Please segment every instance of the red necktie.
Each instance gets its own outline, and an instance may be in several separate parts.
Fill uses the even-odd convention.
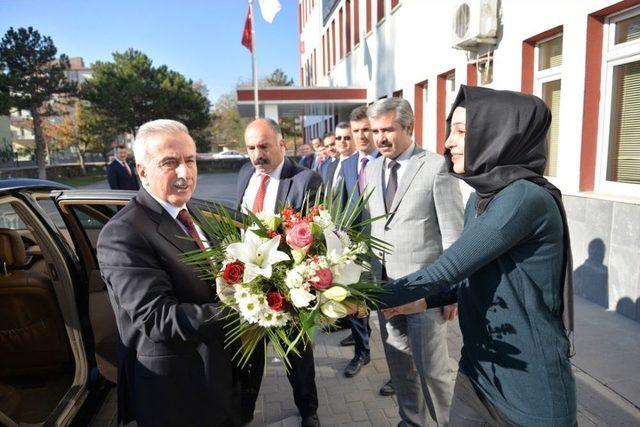
[[[258,191],[254,200],[252,211],[255,214],[263,211],[264,205],[264,201],[266,193],[267,182],[270,176],[266,174],[262,174],[259,179],[261,179],[260,184]]]
[[[188,234],[193,238],[195,242],[201,250],[206,250],[199,235],[195,227],[195,225],[190,215],[186,209],[182,209],[178,214],[177,218],[184,226],[187,230]]]

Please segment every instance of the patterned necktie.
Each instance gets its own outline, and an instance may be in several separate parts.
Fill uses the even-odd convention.
[[[201,250],[205,249],[204,245],[197,231],[194,223],[189,212],[185,209],[181,209],[177,216],[178,221],[186,228],[188,233],[194,240],[197,245]]]
[[[252,212],[256,214],[263,211],[264,205],[264,201],[266,193],[267,182],[270,176],[266,174],[260,174],[260,185],[257,193],[253,203]]]
[[[391,208],[397,189],[397,170],[400,165],[397,161],[393,160],[389,160],[388,167],[389,179],[387,184],[385,193],[384,197],[385,205],[387,212],[390,212]]]
[[[366,184],[366,176],[365,169],[369,161],[368,157],[364,157],[360,160],[361,166],[360,171],[358,174],[358,181],[359,191],[361,195],[364,191]]]

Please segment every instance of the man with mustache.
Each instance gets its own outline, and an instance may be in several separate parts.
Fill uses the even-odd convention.
[[[310,204],[314,202],[318,190],[322,184],[322,179],[319,174],[297,164],[285,156],[285,145],[279,125],[271,119],[256,119],[247,126],[244,136],[247,150],[251,161],[241,168],[238,179],[238,208],[244,211],[271,213],[278,212],[281,207],[288,205],[298,211],[302,208],[305,197],[309,197]],[[290,359],[291,367],[287,375],[293,390],[295,403],[302,417],[302,427],[320,426],[317,415],[318,401],[315,379],[313,352],[310,345],[300,350],[300,357],[292,355]],[[240,373],[240,379],[242,391],[242,417],[244,422],[251,422],[264,371],[264,346],[258,345],[248,364]]]
[[[378,100],[367,108],[367,112],[373,139],[382,156],[366,167],[366,187],[373,190],[367,206],[370,217],[388,215],[385,219],[371,223],[371,235],[392,245],[392,250],[378,254],[381,259],[374,259],[372,263],[375,275],[384,281],[392,280],[427,266],[437,259],[442,252],[460,236],[463,225],[462,197],[458,183],[448,173],[443,156],[423,150],[412,141],[414,118],[410,103],[400,98]],[[402,426],[426,426],[428,415],[441,426],[448,426],[453,390],[453,381],[448,365],[448,354],[445,321],[455,319],[456,305],[425,310],[421,300],[379,313],[381,335],[392,382],[396,392]]]
[[[226,312],[215,302],[215,294],[211,285],[202,279],[200,273],[178,259],[181,254],[208,246],[207,238],[194,221],[199,214],[189,203],[197,182],[196,147],[184,124],[171,120],[154,120],[139,127],[134,144],[137,171],[143,186],[128,205],[115,214],[101,231],[97,246],[97,257],[115,315],[119,332],[118,355],[118,425],[163,426],[239,426],[239,389],[233,385],[231,356],[224,346],[223,318]]]

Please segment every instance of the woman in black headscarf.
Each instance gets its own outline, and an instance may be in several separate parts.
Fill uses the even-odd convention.
[[[451,425],[573,426],[576,421],[575,384],[569,360],[571,349],[569,334],[572,329],[571,253],[566,218],[559,191],[542,176],[546,162],[546,136],[551,120],[550,111],[539,98],[521,93],[462,86],[447,122],[449,128],[445,156],[452,174],[464,181],[476,190],[470,197],[465,212],[465,226],[462,236],[430,266],[386,285],[389,292],[382,295],[382,307],[393,307],[424,298],[430,308],[458,302],[463,345],[451,414]]]

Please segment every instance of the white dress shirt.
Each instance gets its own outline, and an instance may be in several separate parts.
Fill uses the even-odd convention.
[[[179,212],[183,209],[187,209],[186,205],[179,207],[173,205],[157,197],[149,191],[149,193],[165,210],[176,222],[180,228],[184,231],[187,236],[190,236],[189,232],[183,224],[177,218]],[[205,248],[209,247],[206,236],[199,226],[194,222],[194,225],[199,236]]]
[[[278,192],[281,173],[284,165],[284,159],[278,167],[269,174],[269,178],[266,183],[266,191],[263,206],[263,212],[275,213]],[[242,208],[243,212],[251,211],[260,186],[260,180],[261,173],[256,170],[250,179],[244,194],[242,201]]]
[[[406,165],[410,159],[412,155],[415,148],[415,143],[412,142],[410,146],[394,160],[398,162],[399,166],[396,171],[397,175],[397,182],[398,186],[402,181],[402,177],[406,169]],[[390,173],[389,169],[389,165],[390,159],[385,157],[384,162],[384,169],[385,189],[388,183]]]

